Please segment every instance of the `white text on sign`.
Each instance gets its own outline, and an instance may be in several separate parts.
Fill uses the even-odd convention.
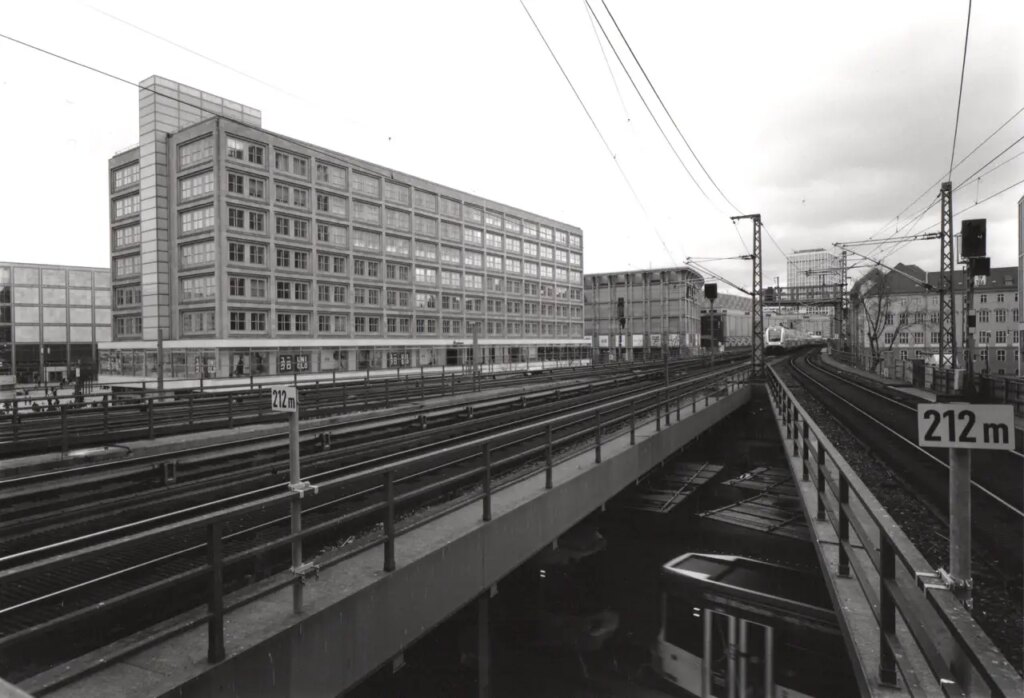
[[[918,444],[923,447],[944,447],[969,449],[1012,450],[1014,446],[1014,431],[1013,408],[1009,405],[983,405],[963,403],[923,403],[918,405]]]
[[[295,412],[298,405],[297,392],[295,387],[275,387],[271,389],[271,403],[272,411],[277,412]]]

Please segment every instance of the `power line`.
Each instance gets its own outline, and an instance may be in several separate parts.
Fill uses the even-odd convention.
[[[955,154],[956,142],[961,104],[968,44],[971,13],[972,4],[972,0],[969,0],[968,13],[966,26],[964,47],[957,107],[949,171],[949,178],[951,176]]]
[[[611,79],[624,114],[628,123],[632,126],[630,117],[616,79],[609,62],[603,45],[597,32],[597,29],[595,25],[592,11],[586,1],[584,0],[584,5],[588,11],[587,15],[591,25],[595,40],[598,45],[608,72]]]
[[[644,205],[617,158],[591,114],[541,30],[526,6],[524,0],[519,1],[534,27],[571,89],[615,164],[617,168],[647,219],[674,266],[678,266],[673,255],[653,221],[647,209]]]
[[[653,112],[629,72],[626,68],[617,50],[610,40],[599,18],[596,17],[590,5],[588,0],[584,0],[592,18],[597,21],[597,24],[605,38],[611,48],[613,53],[629,79],[634,89],[663,137],[675,156],[694,184],[705,198],[713,205],[710,198],[694,177],[669,139],[667,135],[654,115]]]
[[[954,165],[953,170],[957,169],[968,159],[1004,128],[1024,112],[1024,107],[1021,107],[985,138],[973,149],[970,152]],[[927,188],[906,206],[895,216],[886,221],[879,230],[872,234],[869,239],[883,232],[886,226],[896,220],[927,194],[946,179],[947,175],[943,174],[936,181]]]
[[[963,182],[955,187],[953,191],[956,191],[969,184],[973,177],[983,170],[989,165],[1012,148],[1022,141],[1024,141],[1024,136],[1021,136],[976,170],[972,174],[967,176]]]
[[[738,213],[743,212],[731,202],[711,176],[693,150],[656,89],[613,15],[605,0],[601,0],[603,7],[611,19],[619,35],[622,39],[659,103],[682,140],[693,157],[709,180],[725,201]]]
[[[668,146],[677,160],[691,180],[704,197],[720,215],[726,215],[712,200],[698,182],[665,132],[649,105],[643,94],[639,88],[607,33],[603,24],[594,12],[589,0],[584,0],[593,28],[595,21],[623,71],[626,75],[640,100]],[[736,228],[737,235],[745,252],[750,253],[745,242]],[[599,46],[601,43],[599,37],[598,39]],[[603,45],[601,45],[603,54]]]
[[[175,47],[219,66],[262,85],[301,101],[305,101],[302,97],[282,88],[236,68],[217,59],[211,57],[140,26],[112,14],[95,6],[87,5],[92,10],[109,18]]]

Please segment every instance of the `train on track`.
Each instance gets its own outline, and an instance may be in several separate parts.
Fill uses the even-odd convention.
[[[764,345],[766,354],[779,354],[799,348],[811,346],[825,346],[826,340],[822,336],[795,329],[782,326],[770,326],[765,331]]]

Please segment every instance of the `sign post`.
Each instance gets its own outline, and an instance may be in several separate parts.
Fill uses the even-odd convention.
[[[281,386],[271,388],[271,407],[273,412],[285,412],[289,414],[289,489],[296,493],[290,504],[291,524],[291,531],[293,535],[301,532],[302,497],[306,491],[312,489],[315,494],[317,489],[306,482],[302,482],[300,475],[300,448],[299,433],[298,394],[295,386]],[[292,561],[291,570],[296,579],[293,588],[293,609],[296,614],[301,613],[303,604],[303,587],[305,576],[312,566],[303,565],[302,541],[300,537],[292,541],[291,554]]]
[[[946,584],[968,608],[972,608],[971,589],[971,474],[973,450],[1012,450],[1014,430],[1013,410],[1010,405],[988,405],[961,403],[923,403],[918,405],[918,445],[924,447],[949,447],[949,573],[939,570]]]

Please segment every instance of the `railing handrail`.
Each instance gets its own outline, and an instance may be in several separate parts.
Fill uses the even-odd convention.
[[[222,521],[267,507],[288,502],[299,494],[287,491],[217,511],[160,526],[123,537],[98,543],[63,554],[27,563],[0,571],[0,584],[12,582],[29,574],[43,572],[54,566],[71,563],[94,554],[111,551],[170,533],[203,527],[216,521]],[[318,488],[326,489],[340,486],[418,464],[425,460],[436,458],[438,454],[452,454],[462,451],[476,451],[497,437],[490,435],[428,453],[405,457],[367,470],[343,475],[317,483]],[[605,402],[599,407],[586,408],[506,430],[501,433],[502,437],[515,436],[533,431],[546,429],[547,424],[553,425],[628,403],[665,390],[664,385],[646,390],[641,396],[634,395]],[[0,564],[28,556],[34,551],[24,551],[0,558]],[[677,385],[706,380],[708,376],[678,380]],[[720,374],[742,372],[744,368],[729,367],[715,373]]]
[[[0,572],[0,583],[124,546],[138,543],[167,532],[207,527],[208,563],[174,577],[210,575],[218,581],[224,565],[241,561],[288,544],[297,545],[307,536],[369,512],[386,511],[385,532],[385,571],[395,570],[393,538],[434,518],[430,517],[395,532],[393,504],[445,484],[437,481],[396,497],[391,486],[397,469],[438,454],[431,453],[406,458],[365,472],[348,474],[319,483],[316,487],[331,487],[384,474],[387,482],[388,501],[382,501],[267,541],[225,557],[220,542],[223,522],[242,513],[301,499],[300,493],[293,491],[279,494],[121,539],[106,542],[67,554],[41,560]],[[558,423],[595,417],[594,437],[595,459],[600,462],[602,412],[617,406],[629,405],[629,438],[632,446],[638,423],[636,409],[638,400],[654,398],[654,402],[641,406],[641,410],[657,412],[654,419],[641,419],[640,424],[656,421],[660,431],[663,405],[666,427],[670,420],[670,406],[674,401],[678,420],[686,397],[703,392],[705,406],[709,405],[709,394],[723,387],[730,393],[749,371],[748,367],[730,366],[705,375],[678,380],[670,386],[660,385],[635,394],[507,430],[500,436],[546,434],[548,443],[529,448],[530,457],[546,452],[546,464],[530,470],[530,474],[546,468],[546,488],[551,489],[552,445],[577,438],[592,427],[585,427],[575,434],[552,439],[552,427]],[[209,656],[212,662],[222,657],[223,617],[224,609],[219,581],[211,585],[210,610],[200,621],[210,623]],[[490,469],[489,446],[499,436],[489,435],[446,449],[451,456],[461,452],[478,454],[484,446],[484,464],[452,477],[463,479],[476,477],[486,469],[485,483],[489,482]],[[458,507],[483,498],[486,521],[492,492],[514,484],[527,476],[521,475],[491,489],[485,484],[484,492],[458,499]],[[167,587],[168,581],[117,596],[110,602],[120,605]],[[268,588],[272,590],[294,582],[293,589],[300,589],[302,571],[292,568],[297,580],[271,584]],[[77,614],[82,617],[103,612],[103,605],[96,605]],[[58,618],[46,624],[46,630],[50,631],[68,621]],[[235,608],[262,596],[258,593],[231,605]],[[173,635],[191,624],[157,634],[162,638]],[[348,557],[348,553],[330,558],[324,564],[334,564]],[[51,687],[71,680],[65,672]],[[98,665],[91,666],[73,675],[88,673]],[[573,452],[562,454],[558,461],[574,456]],[[693,399],[693,413],[697,411],[697,396]],[[219,634],[221,645],[214,642]],[[156,641],[150,636],[146,644]]]
[[[923,584],[921,580],[935,577],[935,571],[798,401],[774,369],[768,371],[770,396],[784,418],[788,436],[791,422],[795,457],[798,445],[802,442],[806,480],[811,435],[817,445],[818,521],[827,520],[836,532],[840,547],[839,576],[848,575],[851,567],[863,594],[870,599],[881,595],[882,602],[874,615],[883,629],[879,634],[881,661],[880,674],[894,672],[896,664],[906,675],[914,671],[901,663],[908,660],[890,644],[897,643],[894,629],[891,633],[885,627],[888,603],[890,613],[898,608],[937,681],[947,675],[953,658],[945,655],[936,639],[911,627],[910,618],[926,609],[934,610],[933,625],[937,623],[948,630],[956,645],[969,661],[975,674],[981,678],[994,695],[1016,696],[1024,694],[1024,682],[963,607],[952,591],[943,586]],[[897,583],[896,570],[884,571],[887,556],[902,563],[904,575],[922,587],[929,604],[914,603],[915,599],[894,592],[891,585]],[[873,580],[861,578],[858,565],[850,565],[849,542],[850,522],[877,577]],[[878,552],[868,530],[856,517],[849,521],[854,510],[849,504],[850,493],[860,501],[862,513],[868,516],[878,534]],[[827,457],[838,472],[838,483],[833,482],[822,470]],[[823,488],[827,485],[836,503],[830,512]],[[922,646],[922,641],[931,642],[930,646]],[[798,426],[803,421],[802,437]]]

